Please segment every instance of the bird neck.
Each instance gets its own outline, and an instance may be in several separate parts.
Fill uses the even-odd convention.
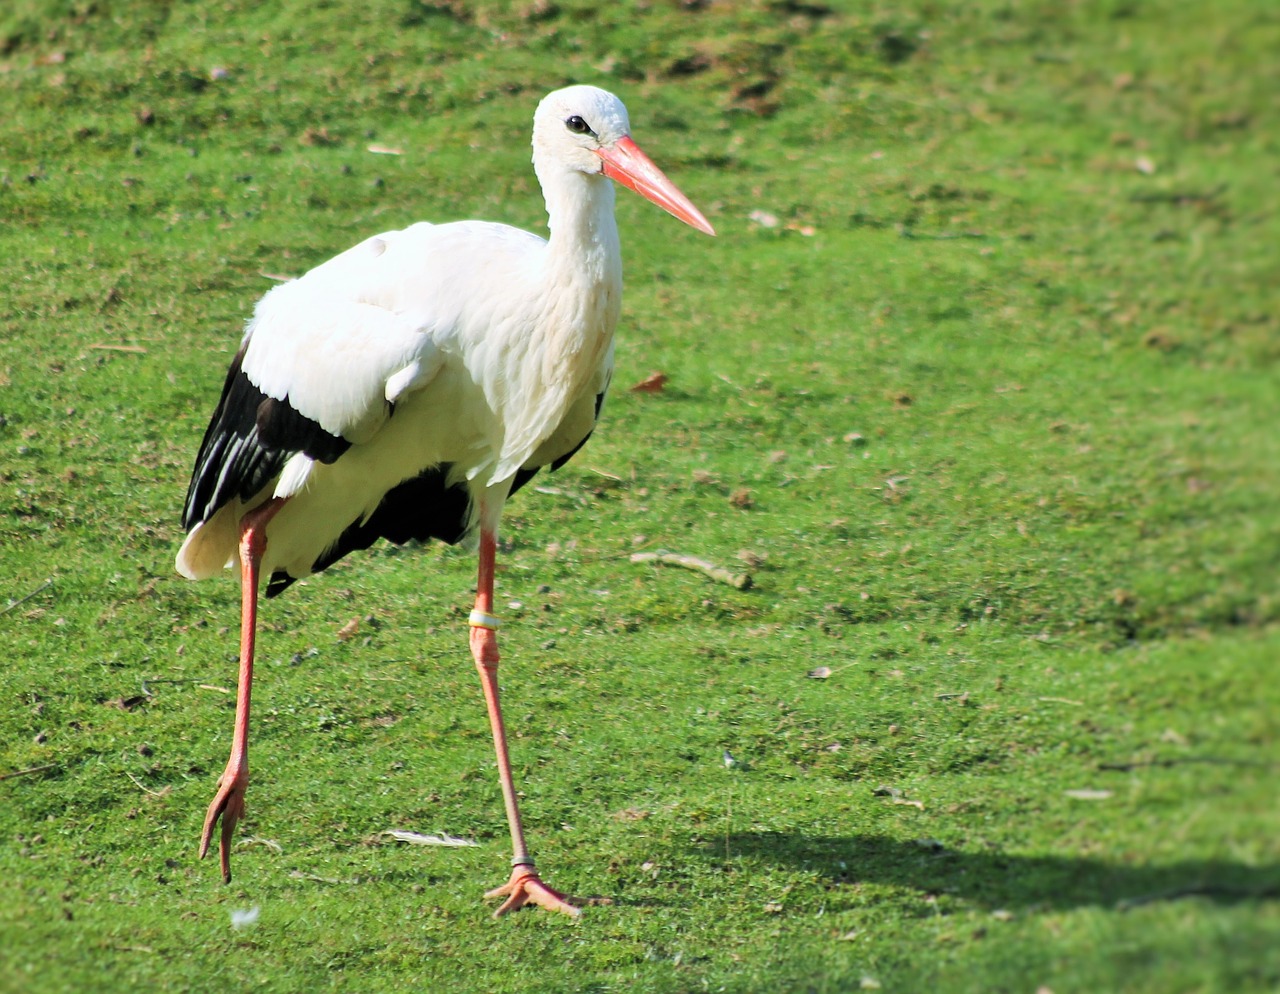
[[[561,286],[576,285],[586,290],[617,286],[621,280],[621,252],[614,212],[614,190],[612,181],[601,175],[590,175],[575,171],[558,171],[553,175],[541,176],[550,228],[549,246],[553,272],[549,275]]]

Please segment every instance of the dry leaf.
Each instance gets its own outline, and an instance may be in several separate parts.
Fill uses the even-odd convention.
[[[645,379],[636,384],[630,388],[631,392],[640,393],[658,393],[662,391],[665,385],[669,380],[669,376],[663,372],[654,372]]]
[[[336,632],[336,637],[340,640],[344,641],[349,639],[355,635],[359,628],[359,618],[353,618]]]

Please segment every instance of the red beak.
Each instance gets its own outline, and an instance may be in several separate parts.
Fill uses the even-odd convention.
[[[624,136],[609,147],[597,151],[603,161],[604,175],[638,193],[682,221],[709,235],[715,235],[714,229],[701,213],[634,142],[629,136]]]

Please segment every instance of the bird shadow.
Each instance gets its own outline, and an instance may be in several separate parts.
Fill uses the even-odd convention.
[[[704,857],[724,861],[726,849],[732,862],[767,864],[815,873],[833,884],[881,883],[932,895],[952,895],[991,909],[1067,909],[1088,906],[1114,907],[1123,910],[1152,902],[1198,896],[1223,904],[1280,897],[1280,865],[1251,865],[1227,860],[1181,860],[1165,863],[1148,863],[1108,857],[1012,854],[998,850],[969,851],[950,848],[933,840],[906,841],[884,836],[820,836],[775,832],[744,832],[700,845]]]

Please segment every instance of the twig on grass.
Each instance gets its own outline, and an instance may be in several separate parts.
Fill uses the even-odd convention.
[[[1083,706],[1083,702],[1071,699],[1056,697],[1041,696],[1037,698],[1038,701],[1048,703],[1055,703],[1073,706]]]
[[[677,566],[699,572],[713,580],[726,584],[739,590],[749,590],[753,583],[752,577],[745,573],[736,573],[697,557],[668,552],[663,549],[656,552],[641,552],[632,554],[629,559],[632,563],[655,562],[667,565]]]
[[[145,347],[133,345],[98,343],[87,346],[92,350],[110,351],[137,354],[146,354],[147,350]]]
[[[150,795],[157,797],[161,797],[171,792],[171,787],[166,787],[161,791],[154,791],[142,784],[132,773],[125,771],[126,775],[137,787]]]
[[[30,600],[46,589],[53,585],[54,581],[53,578],[49,578],[37,588],[19,599],[9,603],[4,609],[0,610],[0,617],[15,609],[22,604]]]
[[[50,763],[43,765],[0,774],[0,781],[38,773],[57,768],[59,763]]]
[[[149,698],[156,697],[151,687],[157,684],[193,684],[198,689],[230,695],[234,693],[232,689],[227,687],[201,682],[202,678],[148,678],[142,680],[140,686],[144,695]]]
[[[279,854],[283,854],[283,848],[277,841],[263,837],[249,836],[237,841],[236,846],[241,847],[251,845],[263,845],[275,852]]]

